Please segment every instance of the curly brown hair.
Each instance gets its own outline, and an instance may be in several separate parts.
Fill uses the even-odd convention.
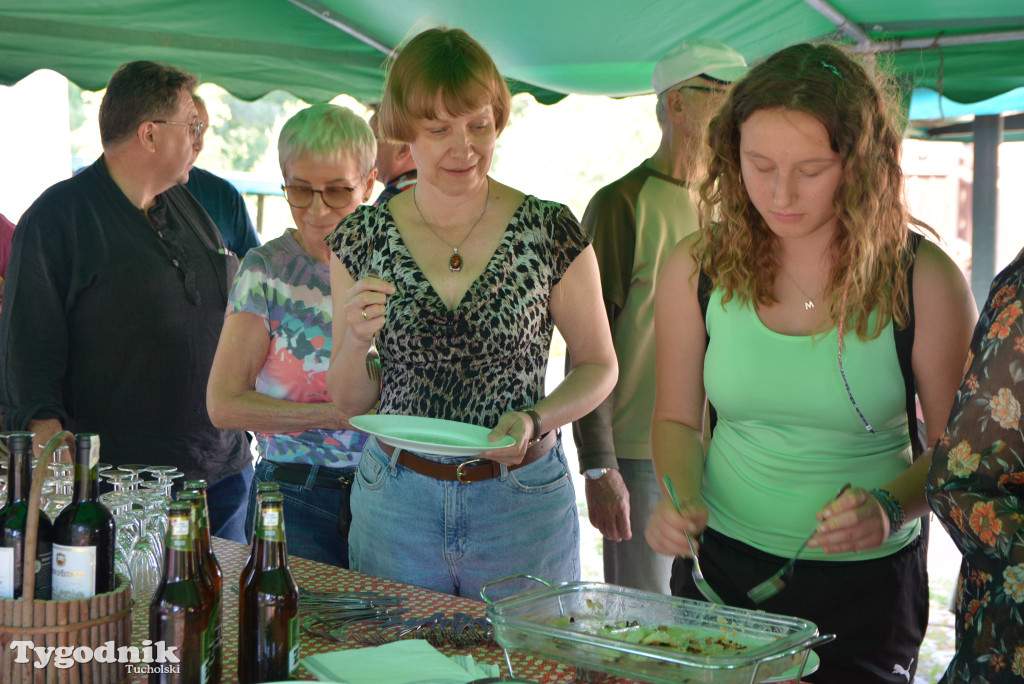
[[[844,311],[846,325],[862,339],[877,337],[891,320],[904,328],[910,315],[906,273],[913,257],[907,248],[911,224],[931,230],[911,217],[903,201],[903,174],[900,166],[902,115],[895,103],[893,83],[876,68],[873,74],[835,45],[798,44],[781,50],[755,66],[733,86],[727,98],[709,125],[706,141],[711,153],[706,175],[699,188],[700,233],[694,251],[695,259],[723,294],[723,304],[735,296],[741,303],[769,305],[777,301],[772,290],[779,267],[777,256],[778,239],[748,197],[740,173],[740,127],[755,111],[782,108],[803,112],[817,119],[826,129],[832,148],[843,159],[843,176],[833,200],[839,228],[830,249],[831,268],[823,299],[830,317],[837,322]],[[878,314],[871,325],[868,316],[877,310]]]

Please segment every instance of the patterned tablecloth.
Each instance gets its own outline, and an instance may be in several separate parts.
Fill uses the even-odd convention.
[[[304,588],[316,591],[371,591],[387,595],[404,597],[409,616],[426,617],[438,612],[451,616],[458,611],[480,617],[485,615],[485,604],[479,601],[456,597],[385,580],[303,559],[290,557],[290,565],[297,582]],[[238,579],[249,552],[249,546],[214,537],[213,549],[223,571],[224,587],[222,594],[224,654],[222,682],[226,684],[237,682],[238,596],[232,588],[238,586]],[[576,674],[573,667],[513,653],[511,659],[516,676],[541,682],[573,682]],[[499,665],[503,676],[509,675],[501,647],[491,645],[459,650],[449,646],[440,648],[446,655],[469,654],[478,662]],[[304,633],[300,637],[300,657],[343,649],[363,647],[352,639],[342,644]],[[132,645],[139,646],[148,636],[148,606],[140,605],[134,613]],[[145,674],[132,674],[131,683],[141,684],[147,680]],[[308,681],[315,678],[300,666],[300,676]]]

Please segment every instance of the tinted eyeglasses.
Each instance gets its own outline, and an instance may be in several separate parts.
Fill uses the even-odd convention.
[[[356,189],[351,187],[339,186],[332,186],[317,190],[307,186],[297,185],[282,185],[281,187],[285,194],[286,201],[294,208],[308,208],[312,203],[315,194],[319,194],[323,203],[331,209],[342,209],[348,206],[351,202]]]
[[[192,131],[194,136],[197,140],[201,139],[203,134],[204,124],[202,121],[188,122],[180,122],[165,120],[154,120],[151,122],[159,124],[182,125],[192,127]]]

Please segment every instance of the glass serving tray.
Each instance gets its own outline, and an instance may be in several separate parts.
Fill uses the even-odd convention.
[[[487,615],[492,622],[495,640],[504,648],[617,676],[663,684],[693,683],[748,684],[772,679],[791,669],[803,667],[811,648],[831,640],[832,636],[819,637],[816,625],[801,619],[684,599],[607,584],[582,582],[553,586],[530,576],[547,586],[495,601],[488,599],[486,588],[514,578],[505,578],[485,585],[481,595],[488,604]],[[644,627],[672,626],[694,631],[702,638],[724,636],[747,647],[743,653],[711,656],[691,655],[667,647],[633,644],[599,635],[597,631],[613,623],[638,621]]]

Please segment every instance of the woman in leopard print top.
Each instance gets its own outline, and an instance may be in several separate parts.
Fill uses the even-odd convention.
[[[476,596],[484,583],[514,573],[530,573],[559,583],[579,578],[579,526],[572,483],[556,429],[594,409],[615,384],[617,367],[602,301],[596,259],[578,223],[566,206],[529,196],[488,178],[495,140],[508,120],[510,92],[487,53],[462,30],[431,29],[411,39],[392,64],[377,122],[385,138],[409,144],[418,169],[418,185],[377,207],[362,207],[342,222],[326,241],[338,258],[331,265],[332,291],[337,292],[328,387],[342,412],[351,416],[377,408],[378,413],[449,419],[491,428],[493,440],[510,434],[516,444],[480,454],[483,461],[409,452],[368,440],[353,488],[350,560],[352,569],[453,594]],[[574,368],[550,396],[543,394],[548,352],[555,324],[566,341]],[[371,380],[363,362],[374,334],[382,363],[382,381]]]

